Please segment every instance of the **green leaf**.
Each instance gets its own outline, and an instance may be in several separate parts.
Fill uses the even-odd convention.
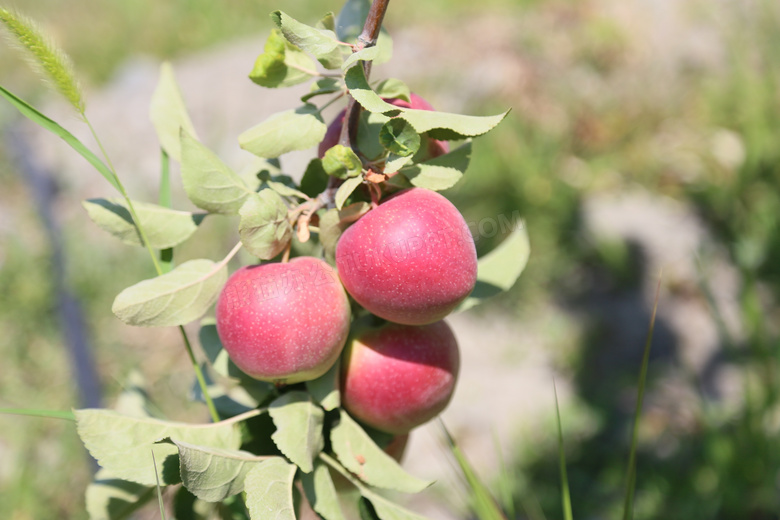
[[[289,42],[312,55],[327,69],[338,69],[342,62],[342,56],[340,45],[334,32],[326,29],[320,29],[306,25],[294,19],[282,11],[276,11],[271,14],[271,19]]]
[[[344,62],[341,66],[343,70],[349,69],[348,68],[359,61],[372,61],[379,56],[380,48],[376,46],[372,46],[363,49],[357,52],[352,53]]]
[[[379,140],[379,135],[384,124],[388,122],[390,118],[381,114],[365,111],[361,111],[357,139],[357,145],[362,155],[372,160],[379,160],[387,153],[386,149],[382,146]]]
[[[168,155],[181,163],[181,143],[180,136],[182,131],[196,139],[197,137],[195,130],[188,113],[178,85],[175,79],[171,63],[166,62],[161,65],[159,81],[152,97],[150,109],[150,117],[158,136],[161,145]]]
[[[413,109],[404,109],[398,117],[407,121],[420,133],[428,133],[430,138],[442,140],[453,140],[479,136],[485,134],[499,124],[508,114],[509,110],[501,114],[493,116],[473,116]]]
[[[244,417],[239,417],[213,424],[190,424],[166,421],[150,418],[140,418],[124,416],[113,411],[101,409],[75,410],[78,434],[85,446],[101,467],[110,472],[113,477],[138,483],[148,486],[156,486],[157,481],[152,456],[152,451],[157,461],[158,471],[161,486],[180,482],[177,447],[170,444],[157,442],[167,437],[201,446],[230,449],[236,449],[240,446],[241,436],[237,423]]]
[[[254,468],[270,459],[268,456],[257,456],[247,451],[200,446],[177,440],[172,440],[178,449],[180,465],[180,474],[183,485],[193,494],[199,498],[208,502],[219,502],[244,490],[245,477]]]
[[[200,259],[185,262],[166,274],[140,282],[122,291],[115,299],[112,308],[115,315],[126,324],[138,326],[172,326],[183,325],[201,317],[216,300],[221,289],[227,279],[226,261],[215,264],[212,260]]]
[[[413,127],[407,122],[398,118],[390,120],[381,127],[379,134],[379,140],[383,147],[392,153],[398,156],[413,156],[420,147],[421,137]]]
[[[272,439],[282,453],[305,473],[313,471],[313,461],[324,447],[323,428],[324,411],[313,403],[306,392],[298,391],[293,391],[284,394],[272,402],[268,409],[276,427]]]
[[[246,131],[239,136],[239,143],[242,148],[260,157],[274,158],[291,151],[307,149],[316,145],[324,138],[327,128],[315,105],[307,104],[294,110],[290,110],[273,115],[265,121]]]
[[[336,29],[335,26],[335,15],[331,12],[329,12],[315,24],[315,28],[327,30],[332,32],[335,34]]]
[[[312,159],[308,164],[300,183],[300,190],[310,197],[316,197],[325,190],[328,182],[328,175],[323,168],[321,159]]]
[[[377,93],[373,91],[367,80],[362,66],[356,65],[347,70],[345,77],[345,84],[350,93],[363,108],[373,113],[394,114],[400,112],[402,109],[384,101]],[[424,132],[415,127],[420,134]]]
[[[526,266],[530,253],[530,245],[525,224],[521,220],[512,233],[497,247],[478,261],[478,270],[476,286],[467,299],[462,302],[456,310],[463,311],[481,303],[485,300],[502,292],[509,290],[515,283]]]
[[[269,460],[252,469],[245,478],[246,502],[252,520],[295,520],[292,486],[297,467],[284,461],[280,456]]]
[[[114,187],[121,192],[118,181],[112,171],[91,151],[73,135],[54,121],[45,116],[34,108],[1,86],[0,87],[0,94],[5,98],[23,115],[38,125],[56,135],[62,139],[73,149],[83,157]]]
[[[413,156],[400,157],[390,154],[387,159],[383,168],[383,172],[387,174],[397,172],[407,164],[413,160]]]
[[[400,80],[393,78],[385,79],[376,87],[375,91],[381,98],[392,99],[401,99],[411,103],[411,92],[408,86]]]
[[[288,209],[278,194],[270,190],[263,190],[257,193],[253,193],[246,201],[239,211],[241,218],[239,226],[239,234],[242,242],[249,252],[261,259],[268,260],[280,253],[290,241],[292,236],[292,228],[288,220]]]
[[[148,203],[133,201],[133,206],[149,241],[150,246],[155,249],[165,249],[173,247],[187,240],[196,230],[204,218],[206,214],[196,214],[189,212],[179,211]],[[140,235],[124,200],[119,198],[101,199],[103,198],[85,200],[82,203],[92,221],[102,229],[128,245],[143,246]]]
[[[246,183],[215,154],[196,140],[182,132],[181,137],[182,160],[181,173],[185,191],[189,199],[198,207],[211,212],[229,215],[235,215],[246,199],[253,191],[249,189]]]
[[[337,209],[341,210],[347,199],[363,181],[363,176],[358,176],[347,179],[338,189],[334,198]]]
[[[301,480],[305,495],[314,510],[326,520],[345,520],[339,501],[336,489],[327,466],[319,460],[315,462],[313,472],[301,475]]]
[[[337,78],[321,78],[312,84],[311,89],[309,93],[301,97],[301,101],[305,103],[310,99],[316,96],[334,93],[343,91],[343,87],[341,83]]]
[[[340,363],[337,362],[323,375],[316,379],[305,382],[307,390],[314,400],[320,404],[325,411],[332,411],[340,406],[339,373],[340,375]]]
[[[349,470],[369,485],[409,493],[419,492],[432,484],[409,474],[391,457],[378,447],[365,431],[342,409],[338,423],[334,426],[331,432],[331,438],[332,448],[341,463]]]
[[[364,498],[370,501],[376,515],[381,520],[427,520],[426,518],[402,507],[380,495],[362,486],[361,493]]]
[[[447,189],[453,186],[458,182],[469,166],[472,147],[472,143],[468,141],[456,149],[446,154],[427,161],[404,168],[400,172],[415,186],[437,191]]]
[[[154,488],[149,486],[116,478],[103,468],[96,473],[94,480],[87,487],[85,500],[86,510],[90,520],[121,520],[126,518],[141,507],[154,496]]]
[[[269,88],[287,87],[301,83],[312,78],[316,68],[314,61],[297,47],[288,42],[277,29],[273,29],[266,41],[263,54],[259,55],[249,76],[252,81],[259,85]]]
[[[358,202],[340,209],[330,209],[320,215],[319,238],[325,252],[326,258],[335,259],[335,250],[338,240],[345,229],[353,222],[371,209],[370,204],[363,202]]]
[[[351,148],[338,144],[325,151],[326,152],[322,160],[322,165],[326,174],[343,179],[359,176],[362,170],[362,164],[360,159]]]

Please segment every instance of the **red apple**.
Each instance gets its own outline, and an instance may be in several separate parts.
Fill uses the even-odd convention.
[[[321,260],[311,257],[298,257],[286,263],[274,263],[242,267],[228,279],[219,297],[216,307],[216,327],[223,346],[234,363],[247,374],[257,379],[280,384],[289,384],[314,379],[325,373],[337,360],[346,341],[350,324],[350,309],[348,299],[332,267]]]
[[[338,143],[345,114],[345,110],[342,110],[330,124],[327,129],[326,134],[324,138],[319,145],[318,152],[318,157],[322,158],[327,150]],[[411,92],[410,97],[411,103],[401,99],[396,98],[384,100],[389,103],[402,108],[407,108],[431,111],[435,109],[423,98]],[[425,160],[440,156],[449,152],[449,143],[445,141],[441,141],[432,139],[428,139],[427,155],[420,160]]]
[[[426,326],[413,326],[390,324],[358,334],[347,346],[342,367],[341,397],[343,406],[354,417],[364,423],[379,430],[394,434],[401,435],[437,416],[448,404],[454,390],[459,367],[459,353],[456,340],[449,326],[443,320]]]
[[[474,241],[463,217],[447,199],[438,193],[420,188],[411,188],[400,192],[386,199],[376,208],[368,212],[342,234],[336,248],[336,262],[340,278],[347,291],[359,304],[372,313],[387,320],[402,324],[419,325],[435,322],[443,318],[471,293],[476,283],[477,259]]]

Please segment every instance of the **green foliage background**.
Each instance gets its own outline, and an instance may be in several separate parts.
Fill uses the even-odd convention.
[[[676,89],[628,89],[618,79],[639,52],[621,25],[599,10],[598,2],[490,0],[475,4],[467,0],[393,1],[386,23],[392,30],[411,25],[453,31],[486,10],[518,21],[519,31],[507,45],[533,62],[554,63],[561,75],[542,77],[534,87],[551,106],[544,112],[527,106],[527,92],[519,88],[494,99],[467,99],[469,113],[496,113],[515,105],[514,114],[481,143],[468,175],[455,196],[468,217],[520,211],[527,220],[534,247],[529,267],[514,290],[495,305],[523,317],[548,302],[579,302],[593,294],[624,295],[655,274],[644,272],[630,243],[590,243],[580,235],[581,202],[585,195],[636,186],[692,205],[740,274],[740,320],[746,335],[738,341],[722,336],[723,361],[736,369],[749,392],[736,410],[726,414],[704,396],[691,430],[642,435],[638,463],[637,518],[778,518],[777,381],[777,302],[780,288],[780,240],[777,228],[780,203],[780,8],[770,0],[757,2],[752,10],[737,10],[708,18],[707,10],[693,12],[709,22],[730,45],[717,67],[684,68],[677,73]],[[185,0],[106,2],[94,0],[28,0],[11,3],[42,24],[72,57],[85,82],[94,87],[108,80],[123,60],[140,53],[170,59],[229,40],[270,30],[269,11],[281,7],[303,21],[338,6],[323,0],[302,2]],[[50,251],[29,195],[0,148],[1,212],[15,215],[14,233],[3,233],[0,248],[0,355],[4,361],[0,386],[1,405],[68,410],[77,400],[55,313]],[[609,365],[606,372],[597,364],[608,340],[597,317],[584,314],[585,332],[576,345],[558,345],[553,334],[549,347],[561,350],[561,368],[574,379],[578,409],[562,411],[574,517],[616,517],[620,511],[632,402],[615,398],[633,390],[638,372],[637,360]],[[120,337],[109,309],[114,296],[103,284],[126,286],[143,277],[141,261],[121,249],[84,247],[79,230],[65,226],[68,277],[85,308],[108,398],[121,389],[113,377],[137,366],[150,376],[150,392],[162,409],[179,409],[179,420],[199,418],[198,408],[184,404],[192,376],[171,333],[157,332],[155,338],[125,329]],[[91,472],[72,425],[50,420],[0,417],[0,516],[13,519],[84,518],[82,493]],[[553,423],[522,443],[511,472],[488,482],[510,486],[519,518],[536,518],[534,502],[551,518],[561,517],[556,443]],[[684,166],[659,156],[656,139],[672,119],[696,135],[707,136],[724,129],[736,135],[744,148],[744,161],[732,171],[719,165],[710,152],[696,149],[707,173],[688,180]],[[34,101],[46,93],[14,53],[0,46],[0,83]],[[583,69],[598,77],[601,94],[596,101],[584,96],[576,72]],[[575,183],[561,174],[574,156],[586,166],[587,179]],[[553,32],[522,20],[564,20]],[[651,373],[674,369],[672,361],[660,359],[651,364]],[[595,425],[579,427],[576,416],[595,415]],[[0,104],[0,126],[10,122],[11,109]],[[675,442],[671,455],[661,449],[670,434]],[[550,113],[564,113],[569,124],[556,124]],[[707,290],[692,288],[700,298]]]

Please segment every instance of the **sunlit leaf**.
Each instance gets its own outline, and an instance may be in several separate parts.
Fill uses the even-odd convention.
[[[110,472],[100,468],[94,479],[87,487],[85,500],[86,510],[90,520],[121,520],[127,518],[134,512],[141,507],[154,496],[154,488],[149,486],[112,477]]]
[[[287,87],[298,84],[311,79],[316,67],[315,62],[307,55],[298,48],[287,41],[278,29],[273,29],[266,41],[263,54],[259,55],[249,76],[252,81],[259,85],[269,88]]]
[[[142,326],[168,326],[183,325],[201,317],[216,300],[219,293],[227,278],[227,269],[224,261],[218,264],[206,259],[199,259],[185,262],[166,274],[140,282],[122,291],[113,302],[112,310],[117,317],[129,325]]]
[[[436,191],[447,189],[455,185],[466,171],[470,163],[471,149],[471,142],[469,141],[448,153],[430,160],[403,168],[400,173],[410,180],[412,185]]]
[[[280,456],[269,460],[252,469],[245,478],[246,502],[252,520],[295,520],[292,486],[297,467],[284,461]]]
[[[274,158],[291,151],[308,149],[316,145],[324,138],[327,128],[316,107],[308,103],[302,107],[275,114],[263,122],[239,135],[239,143],[242,148],[260,157]]]
[[[164,249],[173,247],[185,241],[192,235],[203,220],[206,215],[175,210],[149,203],[133,201],[133,207],[144,230],[150,246],[155,249]],[[135,224],[124,200],[119,198],[101,199],[103,198],[85,200],[82,203],[92,221],[102,229],[128,245],[143,246],[139,231]]]
[[[320,461],[316,461],[313,472],[301,475],[301,480],[305,494],[313,509],[326,520],[345,520],[339,501],[336,489],[327,466]]]
[[[171,64],[167,62],[161,65],[160,72],[160,78],[151,100],[150,117],[158,136],[162,148],[176,161],[181,162],[181,146],[180,137],[182,130],[190,136],[197,138],[195,130],[188,113],[178,85],[175,79]]]
[[[289,42],[312,55],[327,69],[336,69],[341,65],[343,57],[336,35],[333,31],[309,26],[298,21],[281,11],[276,11],[271,14],[272,21],[281,31],[284,36]]]
[[[456,310],[460,311],[468,309],[483,302],[484,300],[508,290],[513,286],[525,268],[530,254],[530,245],[524,221],[520,220],[511,234],[495,249],[483,257],[479,259],[477,281],[475,288],[466,300],[464,300]]]
[[[363,176],[356,176],[348,179],[341,184],[338,189],[334,198],[335,200],[336,208],[340,210],[348,198],[363,181]]]
[[[409,493],[416,493],[428,487],[431,483],[420,479],[409,474],[391,457],[378,447],[365,431],[342,409],[339,420],[331,432],[331,441],[333,450],[342,464],[364,482],[373,486]]]
[[[272,436],[273,441],[282,453],[299,467],[305,474],[313,471],[313,462],[324,446],[323,428],[324,413],[322,409],[313,403],[306,392],[294,391],[283,394],[272,402],[268,409],[277,429]]]
[[[210,502],[219,502],[244,490],[245,477],[253,468],[270,459],[266,456],[257,456],[246,451],[200,446],[177,440],[171,440],[178,449],[180,464],[180,472],[183,485],[192,493],[200,499]]]
[[[210,212],[232,215],[236,214],[248,196],[253,192],[242,179],[215,154],[196,140],[182,132],[181,137],[182,160],[181,173],[185,191],[189,199],[197,206]]]
[[[154,487],[157,482],[152,456],[154,451],[161,485],[175,484],[180,481],[179,473],[178,450],[174,445],[157,442],[168,437],[201,446],[230,449],[237,449],[242,441],[236,419],[212,424],[191,424],[125,416],[110,410],[98,409],[75,410],[78,434],[85,446],[101,467],[107,470],[114,477]]]
[[[278,194],[271,190],[265,190],[251,194],[239,211],[240,216],[239,233],[242,242],[249,252],[261,259],[271,259],[282,251],[290,241],[292,236],[292,228],[288,220],[288,209]]]

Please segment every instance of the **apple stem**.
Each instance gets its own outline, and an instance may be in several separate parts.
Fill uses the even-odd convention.
[[[283,253],[281,261],[282,263],[286,263],[289,261],[291,250],[292,241],[289,241]]]

